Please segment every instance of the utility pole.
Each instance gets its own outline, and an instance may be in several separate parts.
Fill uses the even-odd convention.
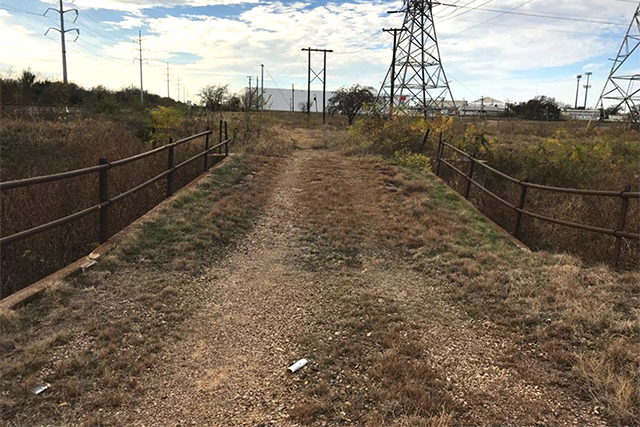
[[[292,88],[291,105],[291,111],[294,112],[295,112],[295,93],[294,84],[292,84]]]
[[[588,91],[591,86],[589,84],[589,80],[590,76],[594,73],[590,72],[586,72],[585,74],[587,77],[587,81],[585,86],[584,84],[585,92],[584,109],[586,110],[587,103]]]
[[[140,89],[141,104],[142,106],[144,100],[143,93],[144,95],[143,86],[143,78],[142,57],[142,49],[141,44],[142,40],[141,37],[141,30],[139,30],[139,49],[138,47],[139,53],[140,73]]]
[[[393,114],[394,100],[395,92],[394,94],[395,72],[396,59],[397,43],[397,35],[401,32],[407,30],[403,28],[397,29],[394,28],[390,29],[384,29],[383,27],[383,32],[388,32],[393,34],[393,44],[392,63],[390,69],[391,76],[390,83],[390,97],[389,114],[389,118],[391,118]]]
[[[177,94],[178,98],[177,101],[180,102],[180,78],[178,75],[177,80]]]
[[[263,111],[264,109],[264,64],[261,64],[261,85],[260,104],[260,110]]]
[[[577,86],[576,90],[575,107],[573,108],[577,109],[578,107],[578,100],[580,84],[580,81],[582,77],[581,73],[576,76],[577,78]]]
[[[65,30],[64,23],[64,14],[68,12],[75,12],[76,16],[73,22],[75,23],[77,19],[79,14],[77,9],[71,9],[63,10],[63,0],[59,0],[59,9],[49,8],[44,12],[43,17],[51,10],[59,13],[60,21],[60,28],[50,27],[47,30],[44,35],[46,36],[50,30],[58,31],[61,36],[62,59],[63,75],[63,83],[66,84],[68,83],[67,67],[66,58],[66,45],[65,36],[66,32],[75,31],[77,35],[75,41],[79,37],[80,31],[78,28],[73,28]]]
[[[259,111],[259,96],[258,92],[259,88],[259,79],[257,75],[256,77],[256,111]]]
[[[252,83],[251,85],[252,76],[247,76],[249,80],[249,89],[247,105],[247,111],[249,111],[251,110],[252,102]]]
[[[322,108],[323,118],[323,124],[326,124],[326,66],[327,54],[327,50],[323,50],[323,76],[322,80],[323,86],[323,104]],[[317,111],[317,101],[316,103],[316,113]]]
[[[139,58],[133,59],[135,60],[133,61],[138,60],[140,64],[140,97],[141,105],[144,105],[144,101],[143,78],[143,66],[142,68],[143,61],[148,61],[147,59],[142,57],[142,52],[145,50],[149,51],[147,50],[149,49],[142,49],[142,43],[141,32],[139,29],[139,36],[138,40],[139,46],[136,50],[136,48],[133,49],[138,51],[139,53]]]
[[[333,50],[323,49],[314,49],[310,48],[303,48],[302,51],[308,51],[308,82],[307,105],[307,114],[310,119],[311,89],[311,82],[317,79],[321,80],[323,84],[323,124],[326,124],[326,67],[326,54],[333,52]],[[320,72],[317,73],[313,71],[311,66],[311,52],[323,52],[324,60],[322,72],[322,77],[320,77]],[[311,76],[312,70],[314,74],[314,78],[311,80]]]
[[[170,78],[171,72],[168,61],[167,64],[166,74],[167,82],[167,98],[170,98]]]
[[[308,55],[308,80],[307,101],[306,108],[308,117],[310,120],[310,114],[311,96],[310,92],[311,84],[311,48],[309,48]]]

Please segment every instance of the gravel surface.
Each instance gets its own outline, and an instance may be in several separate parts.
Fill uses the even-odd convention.
[[[306,392],[311,376],[326,369],[314,360],[314,343],[305,344],[299,338],[304,335],[325,337],[327,342],[342,332],[334,329],[332,289],[341,284],[354,287],[355,296],[362,288],[379,298],[378,304],[393,302],[405,320],[401,323],[416,334],[425,349],[426,359],[444,383],[446,391],[456,403],[455,425],[536,426],[606,426],[587,404],[571,396],[562,375],[536,359],[536,350],[488,322],[481,324],[474,322],[446,298],[446,289],[441,289],[401,262],[386,263],[364,257],[358,270],[312,271],[301,268],[297,262],[301,249],[295,243],[304,224],[304,210],[299,195],[311,187],[302,184],[311,167],[325,164],[332,179],[347,179],[359,191],[371,191],[371,201],[388,190],[370,181],[377,172],[372,165],[370,173],[350,172],[348,159],[324,150],[297,150],[283,170],[264,215],[254,229],[232,254],[196,280],[203,289],[204,308],[188,320],[181,339],[163,349],[161,362],[143,380],[145,392],[139,405],[124,405],[119,414],[121,425],[143,426],[266,425],[297,425],[298,420],[291,417],[291,412]],[[294,375],[286,373],[286,367],[302,357],[309,358],[309,365]],[[350,425],[348,419],[336,417],[316,420],[313,425]],[[336,383],[331,387],[350,387]],[[387,425],[398,424],[391,419]],[[351,402],[337,402],[349,406]]]

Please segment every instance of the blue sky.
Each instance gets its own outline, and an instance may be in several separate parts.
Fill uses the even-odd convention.
[[[180,99],[195,99],[198,89],[207,84],[229,84],[232,91],[239,91],[260,73],[260,63],[265,65],[265,86],[285,89],[306,87],[306,54],[299,49],[308,46],[335,50],[328,57],[328,89],[358,83],[379,88],[391,60],[391,36],[380,31],[384,27],[399,27],[402,23],[402,15],[385,12],[402,7],[399,1],[320,1],[195,0],[76,0],[73,4],[65,1],[65,8],[79,10],[77,22],[73,11],[65,15],[66,28],[78,28],[81,36],[75,41],[73,32],[67,36],[69,79],[84,86],[104,85],[113,88],[139,84],[139,67],[134,61],[137,33],[142,30],[144,55],[149,60],[143,65],[145,90],[167,95],[166,62],[170,63],[170,96],[177,98],[180,84]],[[537,94],[551,96],[570,104],[575,102],[576,74],[593,71],[588,105],[595,104],[611,65],[608,59],[615,56],[637,4],[629,0],[449,0],[462,8],[439,6],[434,8],[442,58],[455,98],[470,100],[488,96],[503,100],[527,100]],[[0,69],[4,74],[17,73],[28,67],[43,77],[61,79],[60,36],[54,30],[43,36],[48,27],[59,25],[58,13],[53,12],[40,16],[49,7],[56,7],[56,1],[30,0],[3,0],[0,6]],[[638,72],[640,56],[636,55],[629,71]],[[319,66],[322,58],[319,54],[312,59]],[[584,103],[584,91],[581,87],[579,104]]]

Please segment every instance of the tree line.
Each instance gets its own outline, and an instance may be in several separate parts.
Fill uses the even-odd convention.
[[[137,109],[163,107],[185,107],[186,103],[145,91],[144,96],[144,106],[141,105],[139,88],[131,86],[113,90],[101,85],[88,89],[74,83],[64,84],[59,81],[38,78],[31,70],[23,70],[19,77],[7,78],[0,78],[1,105],[46,105],[83,107],[91,111],[103,113],[111,113],[123,109]],[[201,108],[214,112],[258,110],[266,106],[267,101],[260,96],[258,88],[254,88],[250,91],[245,90],[240,93],[232,93],[227,84],[206,85],[197,92],[198,101],[194,107]],[[327,111],[331,114],[345,114],[350,126],[358,114],[362,113],[366,105],[373,105],[375,101],[375,93],[373,88],[356,84],[352,86],[339,88],[327,102]],[[562,119],[561,112],[566,106],[561,104],[553,98],[545,96],[538,96],[525,102],[508,104],[504,112],[505,116],[538,121],[557,121]],[[301,103],[299,111],[307,111],[307,103]],[[613,111],[607,111],[607,115],[617,113]]]

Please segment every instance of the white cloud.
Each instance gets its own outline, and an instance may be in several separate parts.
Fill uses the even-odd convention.
[[[587,63],[589,64],[585,64],[582,68],[583,71],[593,71],[591,72],[605,68],[608,64],[604,63]]]
[[[110,25],[116,28],[129,29],[140,27],[144,24],[144,20],[134,16],[126,15],[124,20],[117,22],[105,22],[105,24]]]
[[[75,6],[89,8],[114,9],[129,12],[116,24],[121,30],[146,25],[145,45],[154,66],[145,68],[145,87],[159,93],[166,93],[162,62],[172,61],[173,72],[193,92],[205,84],[229,83],[235,91],[246,85],[248,75],[257,75],[262,62],[280,87],[306,86],[306,52],[301,52],[301,47],[330,48],[335,52],[328,54],[328,88],[357,83],[379,87],[391,60],[391,35],[379,31],[384,27],[399,27],[402,22],[402,14],[387,15],[386,11],[401,8],[401,0],[390,3],[382,0],[324,4],[303,2],[286,3],[282,2],[261,3],[251,0],[107,0],[98,3],[90,0],[76,0]],[[605,57],[615,55],[636,5],[608,0],[536,0],[517,10],[524,13],[557,16],[565,20],[506,14],[483,24],[498,13],[476,10],[461,15],[462,10],[452,11],[442,6],[436,7],[436,23],[443,63],[452,83],[455,98],[476,98],[482,95],[499,98],[526,99],[539,93],[570,101],[575,95],[575,75],[583,69],[593,71],[593,91],[599,92],[609,67]],[[97,52],[107,57],[97,57],[77,46],[87,57],[71,52],[70,76],[87,85],[102,83],[111,87],[137,83],[137,68],[131,63],[133,43],[114,42]],[[59,73],[59,55],[54,41],[40,39],[24,41],[20,34],[28,30],[16,26],[0,12],[0,33],[3,37],[2,64]],[[236,16],[202,16],[196,8],[193,15],[150,17],[143,10],[159,5],[168,6],[231,4],[245,3],[249,6]],[[523,0],[495,0],[484,8],[507,10],[521,4]],[[174,59],[181,53],[201,59],[178,65]],[[322,56],[314,53],[312,60],[315,70],[320,71]],[[273,86],[265,73],[265,85]],[[89,38],[85,32],[78,45]],[[617,27],[602,22],[620,22]],[[93,44],[104,44],[104,40],[93,40]]]
[[[141,14],[146,9],[151,9],[157,7],[164,7],[168,8],[181,7],[191,7],[214,6],[225,5],[248,4],[254,4],[259,2],[259,0],[101,0],[99,3],[94,0],[76,0],[74,5],[81,8],[90,9],[104,9],[122,11],[137,14]]]

